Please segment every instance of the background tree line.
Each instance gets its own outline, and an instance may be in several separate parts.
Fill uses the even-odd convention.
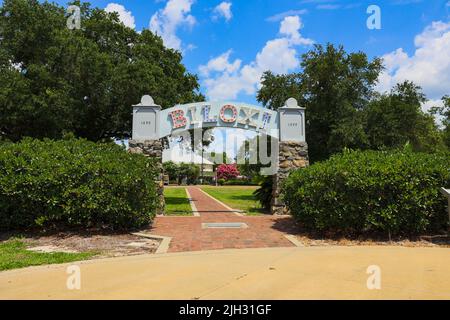
[[[167,107],[180,103],[205,100],[200,92],[197,76],[188,72],[183,64],[181,52],[164,47],[162,39],[148,30],[139,33],[121,23],[116,13],[109,13],[85,3],[72,2],[81,7],[81,30],[69,30],[66,25],[68,15],[65,8],[52,3],[29,0],[5,0],[0,8],[0,138],[17,141],[26,136],[59,139],[68,133],[94,141],[112,138],[128,138],[131,130],[131,117],[130,106],[138,102],[143,94],[151,93],[157,104]],[[442,118],[443,128],[436,126],[433,115],[422,112],[421,105],[426,99],[419,86],[409,81],[397,84],[389,93],[379,94],[374,89],[383,68],[382,59],[376,58],[369,60],[364,52],[347,53],[342,46],[318,45],[303,55],[299,72],[277,76],[268,71],[264,74],[257,98],[264,106],[275,109],[283,105],[287,97],[295,97],[307,110],[307,138],[312,162],[325,159],[345,148],[382,150],[402,147],[408,142],[414,150],[430,152],[450,148],[449,120],[450,97],[443,97],[444,108],[433,108],[432,112]]]
[[[399,148],[409,143],[415,151],[433,152],[449,148],[449,128],[450,100],[448,96],[443,97],[444,108],[434,108],[430,114],[422,112],[421,105],[427,100],[419,86],[409,81],[397,84],[389,93],[380,94],[374,90],[378,78],[383,69],[382,59],[376,58],[370,61],[364,52],[347,53],[342,46],[326,45],[318,45],[302,56],[301,72],[283,75],[275,75],[270,72],[263,73],[262,86],[256,98],[265,106],[274,109],[284,105],[284,101],[291,96],[296,98],[301,106],[306,107],[307,119],[306,130],[310,159],[314,161],[323,160],[345,148],[382,150]],[[433,115],[440,114],[443,118],[443,130],[436,125]]]
[[[142,95],[150,93],[158,104],[167,107],[180,103],[205,100],[198,91],[199,87],[197,76],[189,73],[181,62],[182,56],[180,52],[164,47],[162,39],[146,29],[139,33],[120,22],[117,13],[108,13],[101,9],[90,7],[88,3],[72,2],[81,8],[81,29],[69,30],[65,24],[69,16],[64,8],[56,4],[34,0],[4,0],[0,10],[0,137],[14,141],[20,140],[23,136],[58,138],[69,132],[94,141],[112,137],[119,138],[128,137],[131,130],[131,105],[139,102]]]

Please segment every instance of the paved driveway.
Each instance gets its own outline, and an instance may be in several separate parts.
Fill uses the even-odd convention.
[[[362,299],[450,299],[450,249],[442,248],[374,247],[306,247],[247,249],[174,253],[96,260],[80,262],[81,278],[81,290],[68,290],[66,286],[67,277],[66,270],[68,265],[52,265],[2,272],[0,274],[0,299],[7,299],[158,299]],[[366,272],[369,265],[378,265],[381,271],[381,290],[368,290],[366,283],[369,276]]]

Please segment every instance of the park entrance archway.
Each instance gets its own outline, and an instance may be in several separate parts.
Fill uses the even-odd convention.
[[[160,106],[155,104],[151,96],[144,95],[139,104],[133,106],[133,119],[132,138],[129,142],[129,151],[135,153],[141,153],[159,160],[161,174],[158,182],[159,186],[160,209],[162,213],[164,206],[162,172],[162,165],[163,139],[169,136],[178,134],[183,131],[192,130],[197,133],[205,128],[223,127],[228,128],[237,128],[254,131],[258,134],[271,137],[272,144],[271,171],[265,171],[271,173],[274,179],[271,210],[272,214],[283,214],[287,213],[284,205],[280,199],[280,185],[292,170],[308,166],[308,154],[305,136],[305,109],[298,106],[297,102],[294,98],[290,98],[276,111],[246,103],[234,102],[203,102],[178,105],[162,110]]]

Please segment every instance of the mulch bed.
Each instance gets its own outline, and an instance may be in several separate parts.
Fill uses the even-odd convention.
[[[426,235],[417,237],[409,238],[406,237],[402,238],[399,237],[390,239],[387,237],[379,235],[363,236],[357,236],[353,237],[334,235],[336,234],[324,235],[313,234],[306,232],[299,232],[295,234],[298,240],[305,246],[393,246],[416,247],[445,247],[450,248],[450,235],[445,234],[441,235]]]

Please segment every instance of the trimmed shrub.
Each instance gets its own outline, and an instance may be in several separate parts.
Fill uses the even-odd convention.
[[[24,229],[37,227],[54,228],[79,227],[99,227],[113,229],[133,228],[148,224],[154,216],[156,204],[155,166],[152,160],[140,155],[127,153],[123,148],[112,143],[103,144],[74,139],[57,141],[26,139],[19,143],[0,145],[0,229]]]
[[[430,154],[406,152],[347,151],[328,160],[294,172],[286,180],[282,189],[283,198],[293,215],[302,225],[311,230],[338,232],[346,234],[356,234],[378,232],[385,232],[391,235],[415,235],[426,232],[438,232],[446,228],[448,222],[447,207],[447,200],[440,192],[440,187],[450,187],[450,154]]]

